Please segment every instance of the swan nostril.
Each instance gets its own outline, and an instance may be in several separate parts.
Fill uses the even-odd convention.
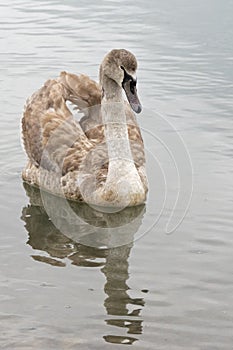
[[[130,90],[133,95],[135,94],[136,86],[136,80],[131,80],[130,83]]]

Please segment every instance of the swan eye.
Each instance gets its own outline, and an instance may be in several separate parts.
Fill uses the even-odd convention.
[[[123,86],[126,82],[130,81],[130,86],[131,84],[132,88],[136,86],[137,82],[136,78],[135,80],[130,74],[129,75],[123,66],[120,66],[121,68],[124,72],[124,78],[122,84]]]

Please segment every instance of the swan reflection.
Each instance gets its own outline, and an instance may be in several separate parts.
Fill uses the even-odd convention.
[[[145,210],[145,206],[127,208],[119,213],[102,213],[84,204],[70,203],[75,214],[79,216],[79,225],[75,222],[70,222],[65,213],[61,214],[61,206],[56,202],[63,200],[46,193],[46,195],[53,212],[53,217],[58,216],[61,228],[65,227],[65,233],[54,225],[44,208],[39,190],[28,185],[24,184],[25,189],[31,203],[22,209],[22,219],[25,223],[25,227],[28,233],[28,244],[34,249],[43,253],[32,254],[33,259],[41,262],[60,267],[66,266],[65,258],[69,259],[72,265],[87,267],[100,267],[106,279],[104,289],[106,296],[104,303],[107,315],[106,320],[106,324],[111,326],[123,328],[127,331],[127,335],[114,335],[110,334],[102,336],[106,342],[124,344],[131,344],[138,340],[137,335],[142,333],[142,320],[140,314],[144,304],[144,298],[132,298],[129,294],[130,288],[127,283],[129,276],[129,265],[128,261],[133,244],[133,238],[135,234],[140,226]],[[79,241],[91,242],[97,244],[98,240],[97,233],[100,232],[101,240],[101,244],[108,242],[113,240],[111,229],[117,229],[124,242],[130,242],[130,243],[110,248],[101,249],[95,246],[84,245]],[[84,228],[89,233],[84,235]]]

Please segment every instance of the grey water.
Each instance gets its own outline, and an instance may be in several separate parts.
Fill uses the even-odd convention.
[[[0,349],[120,349],[127,345],[134,349],[203,349],[232,349],[233,339],[233,198],[233,98],[233,2],[229,0],[188,0],[163,1],[133,0],[76,1],[44,0],[2,0],[0,6],[0,91],[1,95],[0,140],[0,186],[1,190],[0,213]],[[138,120],[142,129],[147,155],[147,169],[149,181],[149,196],[146,205],[114,214],[101,212],[87,206],[72,204],[70,208],[79,221],[74,223],[60,211],[57,198],[44,196],[37,190],[22,184],[21,172],[27,160],[21,143],[20,121],[25,100],[49,78],[57,77],[60,71],[87,74],[94,79],[98,79],[98,67],[105,54],[113,48],[125,48],[133,52],[138,60],[138,92],[144,109]],[[166,229],[170,219],[171,230]],[[181,194],[176,206],[177,194]]]

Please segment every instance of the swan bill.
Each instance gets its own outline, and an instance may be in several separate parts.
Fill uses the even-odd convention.
[[[122,86],[126,94],[126,96],[131,107],[135,113],[139,113],[142,111],[142,107],[137,94],[137,87],[136,89],[137,80],[131,75],[127,73],[123,66],[121,66],[124,72],[124,79],[122,83]]]
[[[134,112],[138,114],[142,111],[142,107],[137,94],[136,84],[135,81],[131,80],[124,83],[123,86],[124,89],[129,103]]]

